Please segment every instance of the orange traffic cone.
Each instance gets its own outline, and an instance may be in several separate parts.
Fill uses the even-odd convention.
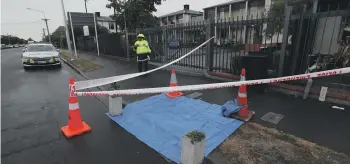
[[[240,110],[235,116],[237,118],[244,121],[249,121],[255,113],[254,111],[249,111],[248,109],[248,105],[246,85],[241,85],[239,88],[237,102],[242,106]]]
[[[68,103],[69,101],[68,121],[68,125],[60,128],[62,131],[67,138],[70,138],[74,136],[79,135],[83,133],[91,131],[91,127],[83,121],[82,120],[79,106],[78,102],[78,98],[76,94],[75,93],[75,89],[74,80],[75,79],[71,78],[69,80],[69,96]]]
[[[249,111],[248,108],[247,91],[247,87],[246,85],[242,85],[239,87],[237,101],[242,106],[240,110],[235,116],[237,118],[244,121],[249,121],[251,118],[255,113],[254,111]],[[243,67],[241,74],[241,81],[245,81],[245,75],[246,73],[244,68]]]
[[[175,70],[173,68],[171,74],[170,85],[168,86],[173,87],[177,86],[177,82]],[[183,93],[179,91],[174,91],[172,92],[167,92],[166,95],[170,98],[174,98],[179,97],[183,95]]]

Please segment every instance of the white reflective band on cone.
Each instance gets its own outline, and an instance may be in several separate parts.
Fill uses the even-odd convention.
[[[284,77],[267,79],[263,79],[247,81],[226,82],[224,83],[202,84],[182,86],[170,87],[148,88],[140,89],[118,90],[112,91],[88,92],[76,92],[78,96],[96,96],[129,95],[148,94],[168,92],[179,91],[190,91],[210,89],[225,88],[244,85],[251,85],[269,83],[276,83],[286,81],[298,80],[312,78],[317,77],[321,77],[337,75],[341,74],[350,73],[350,67],[345,68],[337,69],[325,71],[306,74],[297,75]]]
[[[240,93],[239,91],[238,96],[239,97],[247,97],[247,94],[245,93]]]
[[[109,77],[105,78],[95,79],[90,80],[82,81],[75,82],[76,88],[76,90],[80,90],[108,84],[110,83],[117,82],[132,78],[136,77],[153,72],[169,66],[185,58],[197,50],[201,47],[208,43],[210,40],[214,38],[215,37],[212,37],[194,49],[190,51],[190,52],[175,60],[162,66],[145,72],[135,73],[117,76]]]
[[[173,75],[172,73],[170,82],[173,83],[177,83],[176,75],[174,73]]]
[[[69,110],[74,110],[79,109],[79,104],[77,103],[73,103],[75,104],[69,104]]]

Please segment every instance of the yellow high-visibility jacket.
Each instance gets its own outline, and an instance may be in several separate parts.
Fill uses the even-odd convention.
[[[145,40],[138,41],[140,40],[136,41],[134,45],[134,49],[136,52],[136,54],[142,54],[151,53],[151,50],[147,41]]]

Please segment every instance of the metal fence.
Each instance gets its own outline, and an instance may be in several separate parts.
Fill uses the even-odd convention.
[[[245,19],[241,17],[212,20],[206,20],[182,24],[175,24],[152,29],[140,29],[137,31],[144,34],[149,42],[153,50],[151,60],[155,62],[166,62],[171,61],[187,53],[210,37],[215,36],[215,39],[211,42],[180,62],[175,64],[178,65],[196,69],[204,69],[216,72],[222,72],[234,74],[239,74],[242,67],[242,58],[249,55],[263,54],[268,56],[268,63],[262,63],[268,65],[269,73],[271,77],[290,75],[339,67],[343,67],[346,65],[340,65],[339,50],[346,36],[349,36],[350,28],[350,8],[339,4],[335,8],[333,4],[319,7],[318,11],[313,13],[305,8],[295,14],[291,8],[286,16],[282,15],[278,17],[271,18],[259,13],[255,15],[250,15]],[[326,55],[327,64],[321,62]],[[289,27],[285,29],[282,27]]]
[[[114,56],[123,57],[127,57],[126,50],[127,46],[126,44],[125,33],[111,33],[109,34],[100,35],[98,36],[99,42],[99,49],[100,53]],[[92,52],[97,52],[97,48],[96,41],[94,36],[86,36],[84,37],[78,37],[76,40],[76,45],[77,49],[81,51]],[[131,37],[132,38],[130,35],[129,38]]]

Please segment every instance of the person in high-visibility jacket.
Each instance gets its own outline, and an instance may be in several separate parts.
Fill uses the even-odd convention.
[[[147,41],[144,38],[146,37],[142,34],[139,34],[137,37],[138,40],[135,42],[134,47],[135,52],[136,50],[138,66],[139,72],[142,72],[143,70],[143,66],[141,65],[144,65],[144,71],[147,71],[148,69],[148,60],[150,60],[150,58],[149,56],[151,52],[151,50]]]

